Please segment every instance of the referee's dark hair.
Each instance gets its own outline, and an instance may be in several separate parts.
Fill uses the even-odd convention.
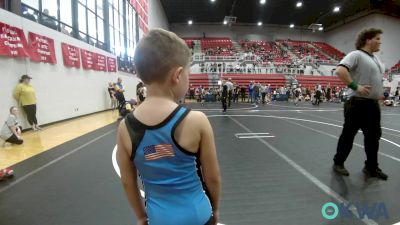
[[[384,32],[380,29],[374,28],[368,28],[370,29],[366,29],[360,32],[357,38],[355,45],[356,49],[359,50],[365,46],[367,40],[369,40],[375,37],[376,35],[381,34]]]

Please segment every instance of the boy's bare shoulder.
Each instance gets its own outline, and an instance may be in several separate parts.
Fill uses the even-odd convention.
[[[199,111],[190,111],[188,115],[187,116],[188,119],[193,120],[193,122],[203,122],[207,120],[208,120],[206,115],[203,112]]]

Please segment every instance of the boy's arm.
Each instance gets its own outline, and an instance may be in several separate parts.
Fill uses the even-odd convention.
[[[128,200],[134,211],[138,220],[138,224],[147,224],[147,217],[146,212],[141,200],[139,190],[137,183],[137,172],[136,168],[133,163],[130,159],[130,152],[132,152],[131,147],[132,149],[130,138],[124,120],[120,124],[118,129],[117,140],[117,151],[116,156],[118,165],[120,169],[121,176],[121,180],[124,188],[127,195]]]
[[[198,116],[201,132],[200,149],[199,147],[200,155],[200,159],[202,171],[204,178],[205,183],[208,190],[210,194],[211,202],[215,217],[216,217],[219,209],[219,202],[221,190],[221,180],[219,166],[217,158],[216,149],[214,141],[214,137],[212,128],[210,123],[207,118],[203,113],[199,113]]]

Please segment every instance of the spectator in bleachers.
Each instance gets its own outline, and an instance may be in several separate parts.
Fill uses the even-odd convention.
[[[62,24],[61,28],[61,32],[67,35],[70,35],[70,31],[69,33],[68,30],[66,28],[64,24]],[[99,45],[98,47],[100,47]]]
[[[48,9],[44,9],[42,15],[41,23],[46,26],[52,29],[57,30],[57,25],[55,19],[55,17],[54,16],[50,16],[49,14],[49,10]]]
[[[34,22],[37,22],[37,20],[35,16],[33,14],[29,13],[28,7],[26,5],[22,4],[22,16],[25,18],[30,20]]]

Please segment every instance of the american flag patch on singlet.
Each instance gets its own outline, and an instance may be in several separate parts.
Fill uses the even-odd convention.
[[[158,145],[152,145],[144,147],[144,155],[146,160],[154,160],[159,159],[165,157],[174,157],[175,155],[171,144],[160,144]]]

